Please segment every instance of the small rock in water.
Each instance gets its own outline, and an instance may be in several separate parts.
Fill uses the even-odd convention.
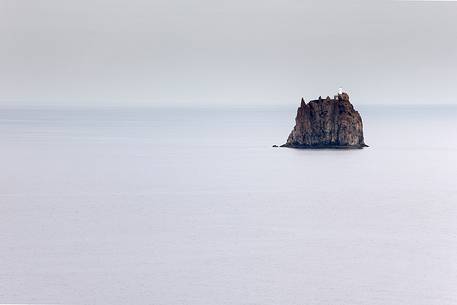
[[[302,98],[300,107],[298,109],[296,119],[296,124],[289,136],[286,143],[281,147],[302,148],[362,148],[368,146],[364,143],[362,119],[360,115],[349,101],[349,95],[345,92],[341,92],[332,99],[328,97],[324,100],[320,97],[307,103]]]

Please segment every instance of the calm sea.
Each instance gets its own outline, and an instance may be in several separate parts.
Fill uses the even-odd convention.
[[[364,120],[366,143],[371,147],[361,150],[299,150],[271,147],[284,143],[294,124],[296,107],[231,109],[13,108],[0,108],[0,303],[207,305],[239,304],[244,305],[456,305],[457,298],[457,106],[367,106],[358,108]]]

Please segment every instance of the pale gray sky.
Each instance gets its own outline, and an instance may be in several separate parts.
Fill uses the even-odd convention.
[[[0,0],[0,105],[39,105],[43,104],[80,105],[251,105],[296,104],[302,95],[307,99],[332,94],[341,86],[349,91],[354,102],[360,104],[457,103],[457,2],[417,2],[331,1],[213,0],[74,0]]]

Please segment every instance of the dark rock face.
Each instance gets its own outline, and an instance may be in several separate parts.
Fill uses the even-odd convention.
[[[368,146],[364,143],[362,119],[360,115],[349,101],[349,97],[347,93],[337,94],[332,100],[329,96],[325,99],[320,98],[316,100],[312,100],[308,104],[302,99],[301,104],[297,111],[296,124],[289,136],[286,143],[281,147],[306,148],[362,148]]]

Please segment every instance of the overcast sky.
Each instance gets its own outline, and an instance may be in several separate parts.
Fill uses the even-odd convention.
[[[417,2],[331,1],[211,0],[73,0],[0,0],[0,105],[199,105],[252,105],[297,104],[301,95],[307,99],[334,94],[340,85],[347,90],[355,104],[403,104],[424,103],[457,104],[457,2]]]

